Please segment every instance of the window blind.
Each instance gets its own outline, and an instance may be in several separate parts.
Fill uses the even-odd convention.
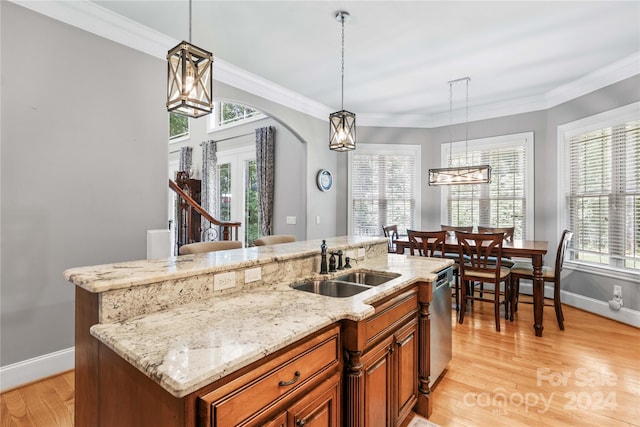
[[[406,229],[414,228],[415,220],[416,198],[416,164],[418,160],[415,155],[400,153],[389,153],[385,152],[375,153],[360,152],[356,151],[352,153],[351,162],[352,225],[354,235],[371,236],[381,235],[383,226],[397,224],[399,233],[404,234]]]
[[[570,249],[573,259],[625,269],[640,269],[640,120],[634,120],[575,134],[569,138],[568,145],[570,169],[569,174],[569,226],[575,233]]]
[[[534,206],[529,203],[534,195],[530,192],[533,176],[531,161],[532,133],[524,135],[505,136],[472,141],[467,144],[456,143],[452,147],[450,162],[452,166],[459,166],[477,164],[488,164],[492,167],[490,184],[459,185],[446,186],[447,224],[457,226],[514,227],[514,239],[526,239],[529,234],[527,217],[531,217],[532,213],[528,211]]]

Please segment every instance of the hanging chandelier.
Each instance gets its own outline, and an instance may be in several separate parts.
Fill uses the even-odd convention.
[[[212,53],[191,44],[191,14],[192,4],[189,0],[189,42],[182,41],[167,53],[168,70],[167,93],[167,100],[166,105],[168,111],[195,118],[210,114],[213,109],[213,73],[212,69],[213,63],[213,57]]]
[[[468,165],[468,98],[468,89],[470,78],[465,77],[460,79],[449,81],[449,103],[450,117],[449,130],[450,136],[449,147],[449,167],[429,169],[428,185],[432,186],[443,185],[476,184],[491,182],[491,169],[490,165]],[[465,130],[465,165],[452,167],[452,124],[453,84],[466,83],[466,107]]]
[[[345,11],[340,11],[335,16],[336,20],[341,22],[342,30],[342,37],[341,41],[342,51],[341,74],[341,110],[333,113],[329,115],[330,129],[330,134],[329,149],[336,151],[348,151],[355,150],[356,146],[356,118],[354,113],[344,110],[344,22],[350,19],[350,14]]]

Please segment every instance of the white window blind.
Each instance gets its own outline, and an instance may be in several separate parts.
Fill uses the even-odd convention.
[[[418,193],[417,184],[420,154],[419,146],[385,146],[360,144],[355,152],[350,153],[351,230],[354,235],[371,236],[377,236],[382,235],[382,226],[397,224],[399,234],[405,234],[407,229],[413,229],[417,224]]]
[[[525,133],[453,143],[451,149],[452,153],[449,158],[449,143],[443,145],[443,166],[483,165],[487,164],[491,166],[491,184],[459,185],[443,186],[444,206],[443,224],[459,226],[514,227],[514,239],[533,239],[533,133]]]
[[[640,269],[640,120],[624,120],[612,118],[609,125],[593,130],[577,132],[567,138],[569,162],[569,227],[575,234],[570,246],[571,259],[590,263],[601,264],[620,269]]]

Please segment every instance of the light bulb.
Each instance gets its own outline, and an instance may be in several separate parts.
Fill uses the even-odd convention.
[[[195,72],[191,63],[187,63],[186,68],[186,73],[185,84],[183,92],[185,94],[189,94],[190,98],[191,97],[195,96],[195,89],[194,85],[195,79]]]

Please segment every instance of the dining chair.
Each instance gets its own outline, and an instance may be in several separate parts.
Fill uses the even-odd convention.
[[[557,251],[555,265],[554,267],[542,266],[542,274],[544,282],[553,282],[553,304],[545,304],[545,306],[553,306],[555,310],[557,320],[560,330],[564,330],[564,318],[562,310],[560,294],[561,288],[561,272],[563,267],[563,263],[568,245],[574,233],[568,230],[564,230]],[[517,312],[519,299],[519,283],[520,279],[526,279],[533,280],[533,267],[531,263],[525,262],[517,262],[511,269],[513,285],[513,291],[511,304],[513,317],[513,312]],[[529,301],[521,301],[524,303],[533,303]]]
[[[387,226],[382,226],[383,231],[384,235],[388,240],[388,253],[396,253],[396,248],[393,242],[394,240],[398,240],[398,232],[397,225],[391,225]]]
[[[515,227],[492,227],[478,226],[477,229],[478,233],[504,233],[504,241],[508,242],[513,241]],[[515,264],[509,257],[502,257],[502,266],[510,268]],[[480,295],[482,298],[484,291],[484,287],[482,283],[479,285],[480,291]]]
[[[442,225],[441,223],[441,230],[447,231],[451,233],[452,235],[456,231],[466,232],[469,233],[473,232],[473,226],[458,226]]]
[[[459,258],[459,254],[456,252],[445,252],[445,258],[452,259],[456,262],[453,266],[454,271],[454,275],[456,276],[454,293],[456,297],[456,310],[459,310],[460,302],[458,297],[460,290],[459,266],[458,262]],[[456,231],[466,232],[470,233],[473,232],[473,226],[454,226],[440,224],[441,230],[445,231],[449,234],[454,235]]]
[[[254,240],[254,246],[262,246],[294,242],[296,241],[296,236],[284,234],[276,235],[263,236]]]
[[[466,309],[467,301],[480,301],[494,303],[495,326],[497,331],[500,331],[500,306],[504,305],[505,318],[509,319],[509,308],[511,285],[509,268],[502,267],[501,263],[504,233],[473,233],[455,232],[458,241],[461,289],[460,295],[461,307],[459,314],[459,323],[463,323]],[[474,293],[466,291],[468,285],[476,282],[493,283],[495,291],[492,299],[481,297],[476,297]],[[504,281],[504,287],[501,291],[501,285]],[[495,262],[491,261],[495,256]]]
[[[447,232],[443,230],[439,231],[423,231],[407,230],[408,238],[410,245],[410,255],[414,255],[428,257],[438,257],[445,258],[445,244]],[[458,293],[459,287],[459,280],[458,265],[454,263],[452,266],[454,272],[455,282],[453,286],[453,295],[455,299],[455,309],[459,310],[459,297]]]
[[[242,242],[238,241],[230,241],[224,240],[222,241],[217,241],[197,242],[180,246],[179,251],[179,255],[185,255],[218,251],[223,250],[242,248]]]

